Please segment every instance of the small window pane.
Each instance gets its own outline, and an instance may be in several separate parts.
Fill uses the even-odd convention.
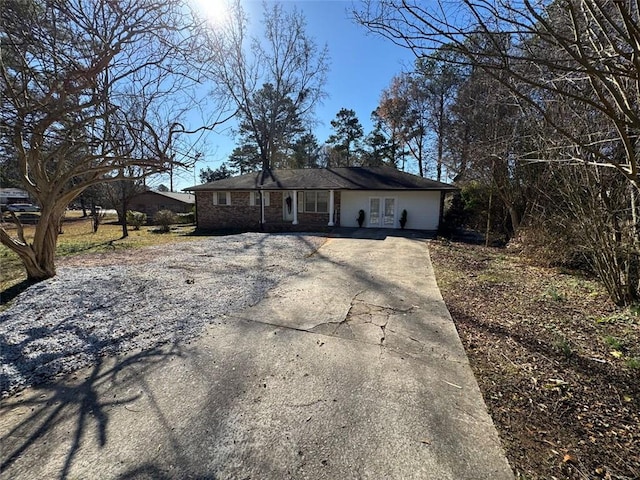
[[[217,192],[217,205],[228,205],[227,198],[227,192]]]
[[[316,196],[316,192],[305,192],[305,209],[304,207],[305,212],[314,212],[316,211],[315,204]]]
[[[383,223],[386,225],[394,225],[395,219],[395,199],[391,198],[385,198],[384,203],[384,214]]]

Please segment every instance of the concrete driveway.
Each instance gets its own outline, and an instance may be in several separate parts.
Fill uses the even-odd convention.
[[[233,316],[218,319],[198,341],[112,358],[56,384],[30,390],[3,403],[0,412],[2,479],[63,478],[144,479],[513,479],[452,321],[438,291],[425,240],[391,237],[377,239],[331,238],[310,259],[309,270],[282,283],[258,304]]]

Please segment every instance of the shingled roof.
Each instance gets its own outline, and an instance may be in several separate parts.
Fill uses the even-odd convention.
[[[135,196],[146,194],[150,194],[157,195],[164,197],[170,198],[184,203],[193,204],[195,203],[195,197],[193,194],[177,192],[166,192],[154,190],[146,190]]]
[[[342,167],[340,168],[305,169],[294,169],[272,170],[247,174],[215,181],[183,189],[189,191],[242,190],[254,190],[258,189],[269,190],[418,190],[456,190],[455,186],[406,173],[390,167]]]

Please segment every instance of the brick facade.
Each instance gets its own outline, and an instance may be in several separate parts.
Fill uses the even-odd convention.
[[[213,199],[214,191],[198,191],[196,195],[197,228],[209,230],[260,230],[261,210],[260,204],[255,206],[250,205],[250,191],[230,191],[231,205],[214,205]],[[314,213],[298,212],[298,225],[293,225],[291,221],[283,220],[283,192],[270,191],[270,205],[265,207],[265,223],[262,228],[269,231],[284,231],[318,229],[328,229],[329,213]],[[340,191],[334,191],[334,224],[339,226],[340,198]]]

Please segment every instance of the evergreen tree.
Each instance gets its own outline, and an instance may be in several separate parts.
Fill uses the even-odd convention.
[[[344,166],[354,166],[358,158],[354,158],[354,154],[359,150],[360,142],[364,134],[362,126],[354,110],[342,108],[337,114],[335,119],[331,121],[331,125],[335,133],[331,135],[327,141],[328,144],[332,145],[335,150],[341,154],[341,163]]]

